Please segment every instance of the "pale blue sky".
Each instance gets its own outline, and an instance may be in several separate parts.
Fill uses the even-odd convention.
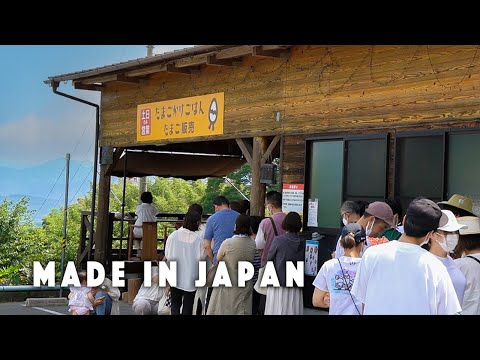
[[[66,152],[72,152],[72,159],[81,160],[93,157],[92,145],[94,133],[94,109],[54,94],[49,86],[42,83],[50,76],[83,70],[146,56],[146,45],[73,45],[67,46],[59,45],[51,46],[37,45],[35,46],[0,46],[0,166],[26,167],[64,157]],[[95,92],[74,90],[71,85],[61,83],[59,90],[95,102],[99,102],[99,95]],[[154,50],[155,54],[187,47],[189,45],[156,45]]]

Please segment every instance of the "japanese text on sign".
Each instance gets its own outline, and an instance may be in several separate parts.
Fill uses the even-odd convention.
[[[293,211],[301,214],[303,213],[304,191],[304,184],[284,184],[282,194],[282,212],[288,212]]]
[[[224,93],[211,94],[186,98],[143,104],[137,106],[137,142],[145,141],[206,136],[223,134],[224,98]]]

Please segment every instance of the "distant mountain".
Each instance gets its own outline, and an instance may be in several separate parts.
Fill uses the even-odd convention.
[[[65,180],[65,171],[59,176],[65,166],[65,159],[57,159],[38,165],[21,169],[4,166],[0,168],[0,200],[5,196],[16,203],[21,197],[26,196],[30,199],[29,206],[30,210],[38,210],[43,203],[43,205],[39,213],[35,215],[36,222],[41,222],[41,219],[54,207],[62,207],[64,202]],[[84,162],[73,160],[70,163],[70,175],[69,196],[70,200],[77,191],[79,191],[73,200],[89,192],[93,174],[91,170],[93,165],[91,162]],[[52,189],[58,177],[58,182],[52,190]]]

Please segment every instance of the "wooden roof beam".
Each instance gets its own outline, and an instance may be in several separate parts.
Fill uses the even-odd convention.
[[[265,49],[264,45],[260,45],[258,46],[254,46],[252,50],[252,56],[259,57],[283,58],[284,58],[288,57],[290,53],[288,49],[284,49],[280,48],[276,49]]]
[[[216,55],[212,54],[208,56],[206,61],[206,65],[223,66],[227,66],[231,67],[240,65],[241,63],[242,62],[237,59],[233,58],[225,59],[218,59]]]
[[[132,77],[127,76],[122,74],[118,74],[117,76],[117,80],[116,81],[128,83],[139,83],[140,81],[140,79]]]
[[[174,64],[167,64],[166,67],[166,72],[173,73],[185,74],[190,75],[195,72],[199,70],[198,69],[197,67],[176,67],[176,65]]]
[[[78,82],[74,82],[73,84],[75,89],[84,90],[101,91],[105,88],[104,87],[103,85],[95,84],[85,84]]]
[[[265,163],[267,159],[272,153],[272,152],[279,141],[281,137],[280,135],[276,135],[268,147],[261,159],[261,165],[265,164]]]
[[[243,154],[248,164],[249,164],[252,166],[253,152],[253,148],[251,144],[244,139],[240,138],[236,138],[238,139],[235,139]]]
[[[105,171],[105,176],[110,176],[112,172],[119,160],[125,149],[123,147],[120,147],[116,148],[113,155],[113,159],[112,164],[109,165],[106,172]]]
[[[83,79],[81,81],[82,84],[90,85],[93,84],[98,84],[106,82],[116,81],[117,79],[117,75],[115,74],[111,75],[106,75],[89,78]]]
[[[155,73],[161,72],[165,72],[167,70],[167,66],[164,64],[160,64],[162,65],[156,65],[130,71],[125,73],[125,76],[129,77],[133,77],[149,75]]]

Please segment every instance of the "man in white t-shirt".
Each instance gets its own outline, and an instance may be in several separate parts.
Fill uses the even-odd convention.
[[[438,205],[429,199],[417,198],[412,201],[403,220],[405,233],[399,239],[368,248],[364,253],[358,269],[352,290],[353,296],[363,303],[363,313],[367,315],[382,314],[398,315],[402,314],[415,315],[435,315],[458,314],[461,309],[455,290],[447,270],[443,264],[433,255],[420,247],[429,240],[435,230],[446,223],[446,217],[441,220],[442,213]]]

